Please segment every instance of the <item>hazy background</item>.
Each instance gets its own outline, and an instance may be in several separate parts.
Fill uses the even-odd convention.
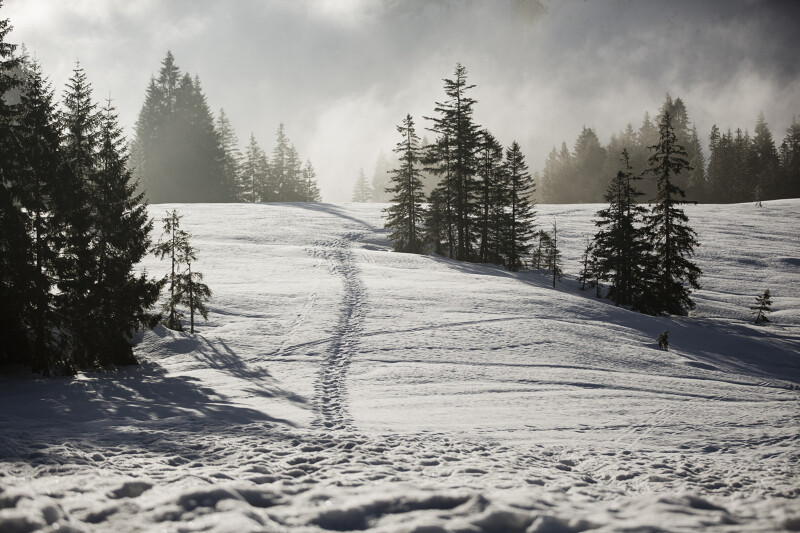
[[[302,157],[313,160],[324,201],[349,201],[360,166],[370,178],[379,151],[389,152],[397,140],[395,126],[409,111],[423,128],[436,100],[444,100],[441,78],[450,77],[458,60],[467,67],[477,103],[475,121],[491,130],[504,145],[518,139],[533,170],[539,168],[552,146],[566,140],[571,147],[583,124],[596,128],[602,143],[630,121],[637,129],[645,110],[657,111],[667,91],[683,98],[705,146],[711,126],[752,128],[762,109],[778,144],[794,114],[800,114],[800,2],[765,2],[745,1],[691,2],[499,0],[476,1],[280,0],[267,2],[252,0],[6,0],[0,18],[10,18],[15,28],[6,40],[24,44],[42,63],[60,95],[77,59],[94,85],[96,99],[113,97],[130,137],[151,75],[156,74],[167,49],[171,49],[181,69],[200,76],[211,110],[225,108],[243,146],[252,131],[269,154],[280,121]]]

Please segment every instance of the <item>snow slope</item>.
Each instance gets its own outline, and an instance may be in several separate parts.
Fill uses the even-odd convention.
[[[175,207],[185,214],[183,224],[195,237],[200,269],[214,292],[209,319],[194,336],[158,328],[139,337],[136,352],[143,365],[53,381],[14,375],[0,377],[0,531],[310,531],[519,532],[708,530],[743,531],[800,530],[800,200],[751,205],[697,206],[686,209],[702,243],[696,259],[705,272],[692,317],[648,317],[621,309],[577,289],[578,258],[599,205],[540,206],[539,222],[546,227],[557,217],[568,277],[554,290],[546,275],[390,252],[378,204],[155,205],[150,210],[156,218]],[[774,293],[773,325],[753,327],[747,307],[765,287]],[[664,328],[670,331],[670,352],[659,351],[654,340]],[[143,267],[164,274],[167,265],[150,257]]]

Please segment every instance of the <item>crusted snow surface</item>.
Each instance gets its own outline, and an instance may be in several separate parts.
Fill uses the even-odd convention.
[[[136,338],[141,366],[48,380],[19,375],[0,376],[0,531],[401,531],[410,532],[745,531],[800,530],[800,200],[751,205],[695,206],[686,209],[701,241],[697,259],[704,273],[691,317],[648,317],[619,308],[577,288],[578,258],[599,205],[539,206],[539,222],[546,227],[557,217],[567,277],[555,290],[543,272],[510,273],[501,268],[391,252],[379,204],[151,205],[154,218],[178,207],[199,251],[197,266],[214,292],[208,321],[193,335],[157,328]],[[774,297],[771,326],[751,326],[748,305],[767,287]],[[665,328],[670,331],[670,351],[659,350],[654,339]],[[143,266],[160,276],[167,265],[151,258]]]

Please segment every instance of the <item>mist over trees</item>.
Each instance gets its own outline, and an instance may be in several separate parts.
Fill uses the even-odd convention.
[[[11,28],[8,20],[0,20],[0,169],[0,296],[3,302],[0,320],[0,364],[25,364],[42,373],[72,374],[79,369],[97,368],[110,364],[134,364],[131,337],[137,329],[153,326],[157,317],[149,311],[158,298],[160,283],[133,269],[148,250],[151,226],[141,194],[135,193],[136,183],[127,167],[128,154],[115,111],[109,99],[101,109],[93,98],[91,86],[82,68],[77,64],[64,92],[60,109],[56,107],[54,92],[42,73],[40,65],[26,56],[14,57],[15,46],[4,41]]]
[[[571,149],[565,141],[550,151],[541,170],[540,200],[545,203],[577,203],[602,201],[608,175],[614,175],[618,156],[624,148],[628,153],[632,172],[638,176],[647,168],[648,148],[658,141],[658,126],[667,112],[671,117],[677,143],[684,147],[690,170],[677,177],[676,185],[686,192],[688,198],[697,202],[716,203],[748,202],[800,196],[800,126],[794,119],[781,144],[777,146],[762,112],[756,120],[752,136],[747,129],[721,131],[715,124],[707,136],[699,133],[690,120],[686,105],[681,98],[673,98],[668,94],[654,118],[646,111],[637,130],[630,124],[623,130],[613,134],[605,147],[601,144],[595,130],[584,126]],[[646,201],[654,199],[657,192],[655,182],[646,179],[640,187]]]
[[[136,135],[133,144],[132,168],[148,199],[155,203],[180,202],[271,202],[320,201],[315,172],[310,162],[303,163],[297,151],[286,135],[284,125],[279,125],[274,149],[269,157],[252,135],[243,153],[234,129],[223,108],[214,119],[201,86],[200,77],[181,72],[172,53],[168,50],[157,77],[151,77],[136,125]]]

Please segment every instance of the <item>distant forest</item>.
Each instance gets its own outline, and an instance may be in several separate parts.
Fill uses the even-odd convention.
[[[567,203],[602,202],[606,187],[617,171],[619,153],[627,148],[634,175],[642,175],[651,152],[648,148],[655,145],[658,139],[658,125],[665,113],[670,113],[678,144],[686,149],[691,170],[679,176],[676,185],[685,190],[689,200],[707,203],[731,203],[800,197],[800,126],[795,119],[787,130],[784,140],[777,147],[763,114],[759,114],[752,136],[746,128],[722,132],[715,124],[706,138],[709,156],[707,162],[702,147],[703,141],[689,118],[686,106],[681,98],[672,98],[669,93],[654,120],[647,111],[637,131],[629,123],[625,130],[612,135],[608,146],[602,146],[594,129],[584,127],[575,142],[572,151],[564,141],[560,148],[553,147],[540,174],[540,201],[544,203]],[[655,195],[655,183],[646,179],[641,187],[647,201]]]
[[[151,77],[136,125],[136,134],[131,149],[131,167],[147,199],[153,203],[184,202],[292,202],[321,200],[315,172],[310,161],[303,162],[286,135],[283,123],[278,126],[275,148],[269,158],[252,134],[243,155],[235,132],[224,110],[214,118],[202,90],[200,77],[181,72],[172,53],[167,51],[157,78]]]
[[[535,200],[540,203],[602,203],[606,188],[617,172],[621,150],[627,149],[634,175],[641,175],[646,168],[651,149],[658,141],[658,125],[665,112],[670,112],[678,143],[686,149],[691,170],[680,176],[677,185],[686,191],[687,199],[703,203],[734,203],[800,197],[800,125],[795,118],[778,146],[762,113],[757,119],[752,134],[746,129],[722,130],[715,124],[706,137],[701,136],[690,120],[686,106],[681,98],[673,98],[668,94],[655,117],[646,111],[638,130],[629,123],[625,129],[612,135],[608,144],[602,146],[595,128],[583,127],[571,149],[566,142],[551,150],[541,170],[534,173],[537,191]],[[364,201],[387,202],[391,196],[385,191],[389,184],[389,172],[394,164],[382,152],[377,158],[371,180],[364,194],[364,185],[358,185],[353,198],[363,195]],[[640,185],[646,202],[655,197],[655,181],[646,180]],[[432,191],[438,179],[423,170],[422,181],[426,195]],[[430,143],[424,136],[421,143],[424,148]]]

